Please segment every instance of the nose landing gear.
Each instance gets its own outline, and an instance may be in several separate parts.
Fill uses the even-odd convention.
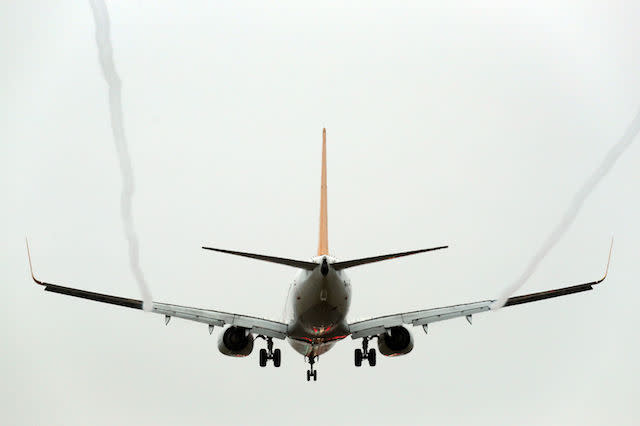
[[[266,367],[268,360],[273,360],[274,367],[280,367],[281,363],[281,349],[273,349],[273,340],[271,337],[267,337],[260,335],[256,337],[264,338],[267,342],[267,349],[260,349],[259,354],[259,363],[260,367]]]
[[[368,343],[371,337],[364,337],[362,343],[362,349],[356,349],[354,352],[354,363],[356,367],[361,367],[363,359],[368,360],[369,365],[372,367],[376,365],[376,350],[372,348],[368,350]]]
[[[314,356],[307,357],[307,358],[310,365],[309,371],[308,369],[306,373],[307,381],[310,381],[311,377],[313,377],[313,381],[317,381],[317,370],[314,369],[313,366],[315,362],[316,357]]]

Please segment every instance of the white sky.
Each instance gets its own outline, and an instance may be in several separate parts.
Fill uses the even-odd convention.
[[[640,4],[632,1],[543,3],[515,9],[510,2],[453,2],[446,9],[423,2],[322,2],[322,8],[292,2],[168,1],[109,1],[116,64],[122,78],[126,128],[137,182],[134,213],[141,244],[141,262],[156,300],[280,319],[292,269],[203,251],[202,244],[304,259],[314,255],[317,233],[322,126],[328,131],[330,251],[343,259],[450,243],[448,250],[351,270],[354,290],[351,319],[496,297],[521,271],[582,182],[624,130],[640,105]],[[48,281],[135,298],[140,296],[129,270],[119,213],[120,177],[109,126],[106,88],[98,64],[93,22],[88,1],[13,1],[0,2],[0,158],[3,232],[0,325],[0,420],[6,424],[301,424],[532,424],[638,424],[638,297],[639,142],[629,150],[585,205],[577,221],[523,291],[530,292],[597,279],[604,270],[610,235],[616,238],[609,280],[592,292],[476,316],[472,328],[463,319],[432,325],[429,336],[414,328],[415,350],[407,357],[379,359],[377,368],[353,368],[354,341],[345,340],[320,360],[318,383],[306,383],[303,359],[283,342],[283,367],[259,369],[256,355],[238,360],[221,356],[206,326],[176,319],[166,328],[162,317],[43,292],[30,283],[23,236],[29,234],[37,275]]]

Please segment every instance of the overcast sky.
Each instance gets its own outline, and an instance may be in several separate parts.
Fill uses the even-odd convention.
[[[314,256],[317,240],[322,127],[328,128],[329,251],[341,259],[448,244],[450,249],[349,270],[353,288],[352,319],[494,298],[521,272],[582,183],[624,131],[640,104],[640,3],[631,1],[546,2],[515,9],[512,2],[421,2],[325,1],[320,7],[295,1],[269,2],[108,0],[116,65],[123,81],[124,116],[137,185],[133,213],[141,245],[141,261],[155,300],[280,319],[293,269],[200,250],[202,244],[304,259]],[[376,368],[353,366],[353,350],[360,344],[347,338],[319,360],[317,383],[306,383],[303,358],[282,341],[283,367],[259,369],[256,353],[242,360],[221,356],[205,325],[174,319],[167,328],[158,315],[43,292],[30,281],[23,237],[29,235],[36,274],[47,281],[129,297],[141,297],[129,269],[119,210],[121,180],[109,124],[106,86],[98,64],[92,16],[88,1],[10,1],[0,2],[0,159],[2,210],[0,345],[0,418],[4,424],[98,425],[245,424],[489,424],[637,425],[640,346],[638,342],[640,141],[630,148],[584,206],[575,224],[522,291],[531,292],[598,279],[604,271],[610,235],[616,237],[609,279],[593,292],[478,315],[470,327],[463,318],[432,325],[429,336],[414,328],[415,350],[405,357],[380,359]]]

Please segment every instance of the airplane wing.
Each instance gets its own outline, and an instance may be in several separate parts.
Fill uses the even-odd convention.
[[[471,324],[472,315],[488,311],[496,300],[485,300],[477,302],[423,310],[388,315],[348,324],[352,339],[375,336],[383,333],[390,328],[403,325],[422,326],[426,329],[429,323],[465,316]],[[611,253],[611,248],[608,261],[604,276],[598,280],[556,289],[512,297],[507,300],[504,307],[522,304],[592,290],[593,286],[603,282],[607,275]]]
[[[166,324],[171,317],[176,317],[207,324],[211,327],[229,325],[243,327],[251,330],[251,332],[279,339],[287,338],[287,324],[279,322],[255,317],[211,310],[163,303],[153,302],[151,312],[164,315]],[[43,286],[45,291],[72,296],[95,301],[142,310],[142,300],[132,299],[78,289],[45,282],[36,278],[33,272],[29,250],[28,249],[30,271],[32,278],[36,284]]]

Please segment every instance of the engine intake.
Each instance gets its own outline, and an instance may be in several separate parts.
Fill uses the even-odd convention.
[[[413,341],[412,336],[408,329],[402,326],[397,326],[389,329],[387,332],[383,333],[378,336],[378,346],[380,353],[386,356],[395,356],[404,355],[410,352],[413,348]]]
[[[235,326],[231,326],[226,329],[223,334],[220,335],[218,342],[218,347],[221,353],[228,356],[243,357],[248,356],[252,351],[254,344],[254,336],[249,331],[249,329]]]

